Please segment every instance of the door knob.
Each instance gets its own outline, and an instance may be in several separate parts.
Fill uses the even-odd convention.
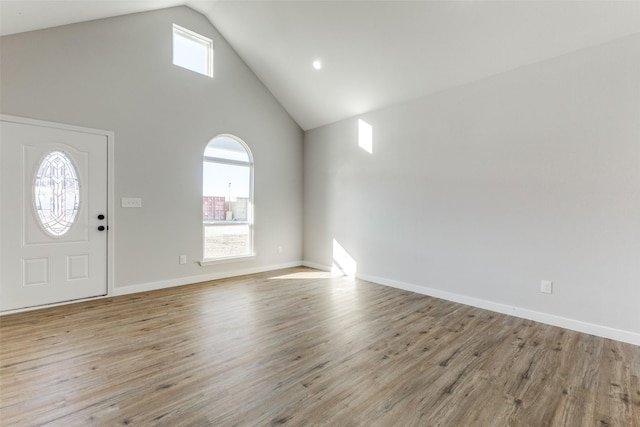
[[[99,214],[97,218],[100,220],[104,220],[105,216],[103,214]]]
[[[105,229],[105,227],[101,225],[101,226],[98,227],[99,232],[100,231],[104,231]]]

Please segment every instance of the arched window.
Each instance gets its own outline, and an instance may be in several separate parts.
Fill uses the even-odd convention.
[[[247,145],[237,137],[230,135],[221,135],[212,139],[205,148],[203,163],[203,255],[204,261],[240,257],[253,255],[253,158]]]

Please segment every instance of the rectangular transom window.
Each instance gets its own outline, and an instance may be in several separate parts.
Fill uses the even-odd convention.
[[[213,78],[213,47],[212,40],[189,30],[173,24],[173,64],[199,73]]]

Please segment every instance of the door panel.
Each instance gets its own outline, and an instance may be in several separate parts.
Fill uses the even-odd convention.
[[[99,134],[5,121],[0,121],[0,182],[2,214],[0,218],[0,311],[11,310],[107,294],[107,137]],[[97,230],[100,225],[105,227],[104,231]],[[101,220],[97,217],[101,214],[106,216]]]

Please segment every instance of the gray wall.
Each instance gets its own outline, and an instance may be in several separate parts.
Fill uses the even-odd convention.
[[[226,42],[203,16],[185,6],[6,36],[1,39],[1,113],[113,131],[115,135],[115,197],[118,204],[111,222],[115,238],[115,285],[119,293],[132,285],[156,287],[190,282],[208,275],[223,276],[234,272],[265,269],[300,262],[302,250],[302,131]],[[203,150],[210,139],[221,133],[233,134],[244,140],[252,150],[255,162],[255,260],[201,267],[195,263],[202,255],[201,171]],[[215,78],[211,79],[172,64],[172,26],[173,22],[213,39],[215,54]],[[122,196],[142,197],[142,209],[121,209],[118,202]],[[187,254],[188,265],[178,265],[178,257]],[[280,245],[284,248],[280,255],[276,249]]]
[[[9,36],[1,38],[0,113],[115,131],[115,197],[143,197],[143,209],[116,209],[112,222],[115,239],[115,283],[117,292],[191,282],[205,276],[221,276],[297,263],[302,257],[303,164],[304,170],[304,259],[311,265],[331,266],[334,238],[355,259],[359,275],[388,284],[479,301],[640,335],[640,104],[640,36],[630,37],[363,116],[374,128],[374,153],[366,153],[357,146],[357,117],[305,133],[303,161],[301,130],[204,17],[185,6]],[[255,159],[256,253],[255,260],[201,267],[193,262],[201,257],[201,162],[204,145],[220,132],[238,135],[251,147]],[[171,65],[171,23],[194,30],[215,40],[215,79],[211,79]],[[554,280],[554,294],[545,296],[539,292],[540,280]],[[188,255],[188,265],[178,265],[179,254]]]
[[[584,321],[586,330],[614,329],[640,335],[640,35],[635,35],[440,93],[362,116],[374,128],[373,155],[357,147],[357,117],[305,132],[305,223],[304,256],[307,265],[332,266],[334,238],[356,262],[358,275],[378,282],[497,307],[576,328]],[[541,279],[554,281],[553,295],[540,294]]]

